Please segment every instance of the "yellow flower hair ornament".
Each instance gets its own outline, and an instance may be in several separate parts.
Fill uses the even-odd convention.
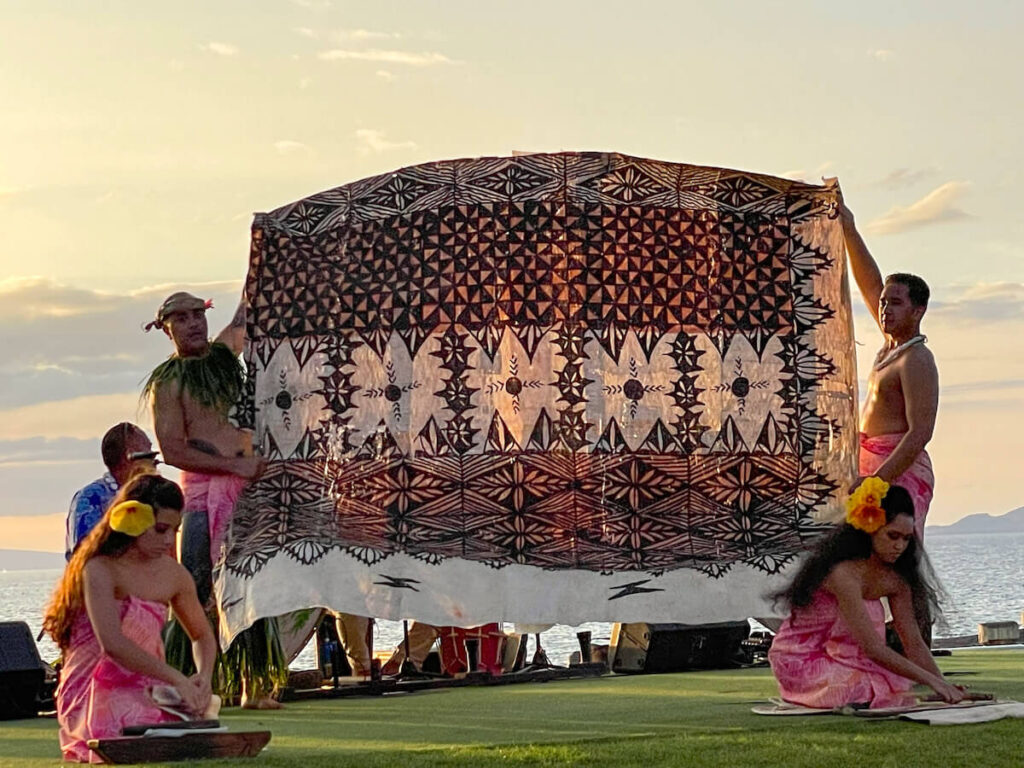
[[[129,500],[117,504],[110,512],[110,526],[112,530],[134,537],[141,535],[155,524],[155,517],[153,507],[140,501]]]
[[[846,503],[846,522],[858,529],[871,535],[884,525],[886,521],[886,514],[881,504],[889,489],[890,484],[874,475],[866,478],[850,496]]]

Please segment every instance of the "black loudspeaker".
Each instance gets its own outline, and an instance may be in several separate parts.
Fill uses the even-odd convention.
[[[0,720],[34,717],[38,714],[46,689],[46,666],[41,661],[30,630],[26,622],[0,622]]]
[[[614,624],[611,639],[612,671],[622,673],[660,673],[702,669],[721,669],[734,668],[746,661],[742,646],[750,631],[746,620],[698,625],[671,623],[652,624],[644,623]]]

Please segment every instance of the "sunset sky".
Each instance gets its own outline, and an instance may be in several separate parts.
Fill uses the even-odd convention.
[[[14,0],[0,5],[0,75],[5,101],[0,140],[0,548],[62,551],[64,514],[73,491],[102,473],[98,437],[123,418],[149,422],[138,406],[139,381],[171,350],[165,337],[140,331],[163,296],[179,287],[216,299],[211,328],[227,323],[242,288],[252,215],[340,184],[418,162],[524,151],[607,150],[678,162],[723,166],[811,180],[837,175],[882,271],[912,271],[928,278],[935,298],[923,325],[940,366],[942,397],[933,453],[939,482],[929,522],[944,525],[971,513],[1001,514],[1024,504],[1021,475],[1024,423],[1024,218],[1020,211],[1022,96],[1024,5],[1011,2],[602,2],[348,2],[321,0],[182,2]],[[862,378],[881,338],[854,296]]]

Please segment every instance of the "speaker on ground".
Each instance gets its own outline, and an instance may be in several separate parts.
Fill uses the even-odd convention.
[[[52,695],[55,682],[51,668],[41,661],[29,627],[26,622],[0,622],[0,720],[34,717],[42,710],[52,708]]]
[[[740,621],[695,625],[676,623],[618,623],[613,626],[610,651],[612,671],[623,673],[658,673],[683,671],[697,669],[717,669],[734,668],[745,662],[745,655],[741,644],[748,637],[750,630],[748,621]]]

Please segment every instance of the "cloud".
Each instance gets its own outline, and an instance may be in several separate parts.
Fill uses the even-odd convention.
[[[385,70],[376,70],[375,75],[380,78],[386,82],[394,82],[397,78],[394,74],[389,71]]]
[[[88,460],[95,461],[100,455],[100,436],[87,439],[64,437],[52,439],[36,436],[11,440],[0,440],[0,467],[6,468],[39,465],[58,465]]]
[[[0,350],[0,408],[14,408],[51,400],[67,400],[86,393],[101,395],[140,390],[141,380],[172,350],[162,333],[142,333],[141,326],[151,319],[158,304],[170,293],[183,289],[214,300],[214,309],[207,314],[212,333],[228,324],[242,290],[240,281],[226,281],[201,284],[152,286],[119,294],[67,286],[47,278],[25,277],[0,281]]]
[[[306,9],[315,10],[325,10],[331,7],[332,3],[328,0],[290,0],[295,5]]]
[[[89,314],[108,314],[126,306],[147,306],[146,314],[150,316],[161,300],[176,290],[188,290],[211,295],[231,291],[240,291],[240,281],[218,281],[194,284],[183,287],[178,284],[164,284],[143,287],[129,292],[115,293],[69,286],[44,276],[21,276],[0,279],[0,327],[8,323],[23,324],[46,318],[66,318]]]
[[[396,142],[388,141],[383,132],[373,129],[359,129],[354,134],[361,144],[360,152],[364,154],[371,153],[380,153],[394,150],[405,149],[415,149],[417,145],[413,141]]]
[[[879,218],[869,223],[865,228],[866,232],[873,234],[893,234],[932,224],[967,218],[968,214],[958,207],[959,200],[969,185],[965,182],[951,181],[943,184],[919,200],[906,207],[896,206]]]
[[[111,426],[123,421],[130,421],[151,430],[150,417],[137,389],[133,391],[101,395],[86,395],[66,400],[44,402],[0,411],[0,440],[14,441],[40,437],[51,440],[66,438],[85,440],[103,435]]]
[[[961,288],[959,294],[953,298],[939,302],[932,302],[929,312],[930,316],[959,321],[968,320],[972,321],[995,322],[1018,319],[1024,319],[1024,284],[1009,282],[981,283]]]
[[[1024,393],[1024,379],[1017,379],[999,380],[985,379],[942,386],[942,395],[944,403],[952,400],[965,401],[970,396],[971,402],[978,401],[973,397],[980,393],[984,395],[984,400],[1002,402],[1008,398],[999,396],[1003,392],[1011,392]],[[1020,394],[1016,394],[1013,399],[1019,402]]]
[[[900,189],[911,186],[923,180],[932,176],[937,172],[936,168],[911,169],[907,168],[899,168],[894,170],[881,179],[876,182],[876,185],[890,190]]]
[[[867,56],[874,59],[874,60],[884,62],[889,61],[894,58],[895,54],[892,50],[884,49],[869,49],[866,53]]]
[[[307,145],[297,141],[289,140],[280,140],[274,143],[275,150],[280,154],[285,156],[294,155],[300,155],[311,156],[315,153],[312,148]]]
[[[441,64],[453,64],[455,61],[440,53],[434,52],[415,53],[397,50],[366,49],[368,50],[333,49],[317,53],[318,58],[324,61],[350,60],[405,65],[416,67],[424,67]]]
[[[202,49],[220,56],[228,57],[237,56],[240,52],[238,47],[229,43],[212,41],[203,45]]]
[[[803,170],[790,170],[778,174],[779,176],[793,180],[819,184],[821,183],[821,179],[832,169],[834,165],[833,161],[825,161],[811,171]]]
[[[397,32],[378,31],[365,29],[342,29],[327,31],[321,31],[308,27],[297,27],[292,30],[302,37],[315,40],[326,39],[335,44],[343,44],[353,41],[396,40],[402,39],[403,35]]]
[[[102,310],[108,297],[104,292],[79,289],[61,285],[49,278],[36,277],[14,277],[0,280],[0,322],[14,318],[31,321],[38,318],[53,317],[70,317]]]
[[[376,31],[364,29],[353,29],[349,30],[339,30],[330,35],[335,41],[356,40],[395,40],[403,38],[401,33],[391,32]]]

